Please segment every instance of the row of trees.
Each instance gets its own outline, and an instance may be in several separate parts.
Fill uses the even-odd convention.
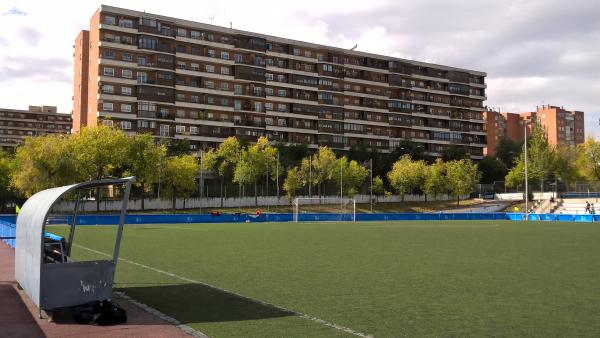
[[[590,138],[575,147],[565,146],[553,147],[549,145],[545,129],[537,122],[533,128],[531,134],[528,138],[527,149],[528,182],[534,186],[550,180],[561,183],[574,182],[596,181],[600,180],[600,143]],[[495,180],[504,180],[507,187],[523,186],[525,179],[525,157],[524,144],[519,144],[506,139],[501,142],[502,146],[494,156],[484,158],[479,165],[485,176],[483,182],[491,183]],[[504,162],[511,159],[511,163]]]
[[[198,168],[196,158],[190,155],[175,155],[167,154],[167,145],[155,143],[153,136],[148,134],[139,134],[129,137],[119,130],[104,126],[83,129],[78,134],[64,135],[51,135],[27,138],[22,146],[18,147],[14,157],[4,156],[0,161],[0,169],[8,167],[8,175],[2,177],[8,179],[12,189],[20,195],[28,197],[38,191],[52,187],[71,184],[82,181],[100,179],[119,176],[136,176],[136,186],[142,199],[142,208],[144,208],[144,197],[154,184],[160,182],[160,193],[164,198],[189,197],[195,189],[195,179]]]

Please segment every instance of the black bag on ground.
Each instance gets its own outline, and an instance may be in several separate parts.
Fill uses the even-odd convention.
[[[85,304],[84,305],[73,307],[73,317],[78,323],[85,324],[92,323],[101,326],[119,324],[123,323],[127,321],[127,315],[125,310],[119,306],[107,300]]]

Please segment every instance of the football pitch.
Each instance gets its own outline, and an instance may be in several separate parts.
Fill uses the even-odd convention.
[[[121,260],[117,266],[116,289],[212,337],[324,337],[347,336],[404,337],[585,337],[600,337],[600,225],[593,223],[483,221],[402,221],[397,222],[311,223],[166,224],[126,225],[121,246]],[[102,258],[113,251],[114,226],[81,226],[76,231],[74,258]],[[65,235],[66,227],[50,227],[50,231]]]

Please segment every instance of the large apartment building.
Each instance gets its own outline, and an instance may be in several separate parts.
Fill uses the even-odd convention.
[[[487,145],[485,153],[491,155],[495,153],[497,144],[503,136],[519,142],[523,141],[525,132],[524,127],[526,124],[530,135],[533,124],[538,123],[544,127],[546,131],[549,144],[554,147],[561,146],[573,146],[585,142],[585,135],[584,112],[580,111],[567,111],[562,107],[547,105],[537,106],[535,112],[515,113],[502,113],[492,110],[484,111],[485,125],[487,132]]]
[[[409,139],[422,144],[429,156],[438,156],[448,145],[463,145],[474,160],[482,157],[487,138],[484,128],[485,73],[481,72],[331,47],[103,5],[91,18],[89,32],[83,31],[75,40],[75,91],[73,109],[75,132],[82,126],[103,123],[117,126],[128,132],[149,132],[159,137],[190,140],[192,150],[213,146],[230,135],[251,140],[263,135],[276,142],[308,144],[312,146],[325,145],[339,149],[347,149],[359,141],[385,152],[396,148],[401,140]]]
[[[57,133],[65,134],[70,133],[72,125],[71,116],[68,114],[57,113],[57,108],[53,106],[29,106],[27,110],[0,108],[0,149],[7,150],[11,150],[18,145],[23,143],[24,138],[30,136],[36,136]]]

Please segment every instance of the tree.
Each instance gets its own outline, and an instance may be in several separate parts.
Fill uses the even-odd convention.
[[[578,169],[578,154],[577,149],[567,146],[561,146],[554,149],[552,159],[552,175],[556,181],[565,182],[571,182],[583,179],[581,173]]]
[[[77,166],[78,175],[80,180],[96,180],[113,177],[117,170],[122,170],[125,164],[127,151],[127,138],[121,130],[103,125],[93,127],[85,127],[80,130],[79,134],[72,136],[74,156]],[[100,201],[100,191],[96,187],[95,194],[95,198],[97,202],[97,211],[99,211]]]
[[[148,134],[138,134],[128,139],[128,144],[126,156],[126,169],[125,174],[135,176],[136,180],[135,185],[141,188],[141,207],[144,211],[145,194],[160,178],[161,169],[161,164],[166,155],[167,150],[164,144],[157,145],[154,141],[153,135]]]
[[[374,196],[380,196],[385,195],[386,191],[385,190],[383,179],[379,176],[377,176],[373,178],[372,187],[372,191]]]
[[[323,146],[325,147],[319,147],[318,152],[312,157],[312,161],[305,159],[302,161],[301,170],[303,172],[303,176],[310,180],[309,175],[310,167],[312,164],[312,182],[306,182],[309,184],[318,186],[318,196],[321,196],[321,187],[324,182],[334,179],[333,175],[337,165],[338,165],[335,153],[329,147]]]
[[[3,210],[8,202],[15,201],[17,197],[15,193],[11,187],[11,181],[10,183],[11,174],[14,170],[14,159],[7,153],[1,150],[0,151],[0,211]]]
[[[600,180],[600,142],[595,140],[592,138],[588,138],[584,143],[580,144],[577,148],[579,156],[577,160],[577,164],[579,168],[580,173],[585,177],[591,180]]]
[[[494,155],[495,158],[503,163],[507,170],[512,168],[514,165],[515,159],[519,157],[521,153],[522,149],[522,142],[517,142],[507,137],[502,137],[499,141],[496,147],[496,151]]]
[[[424,172],[426,165],[424,161],[413,161],[409,155],[403,155],[399,160],[394,163],[391,171],[387,174],[389,181],[392,186],[401,197],[402,201],[404,201],[404,195],[417,188],[420,188],[424,180]]]
[[[351,146],[349,150],[347,155],[349,160],[354,160],[360,163],[365,162],[369,160],[371,154],[367,146],[366,142],[362,141],[359,141],[359,142]]]
[[[448,162],[448,161],[459,160],[468,158],[465,147],[463,146],[455,145],[451,145],[447,147],[442,151],[442,157],[443,161]]]
[[[481,178],[481,173],[478,169],[476,164],[469,160],[462,159],[457,161],[451,161],[446,163],[446,178],[448,183],[449,191],[457,197],[457,207],[460,202],[460,196],[469,194],[475,191]]]
[[[435,197],[448,191],[448,185],[446,179],[446,165],[442,159],[438,158],[434,163],[427,168],[426,172],[425,179],[422,190],[427,195],[431,195]]]
[[[292,200],[296,195],[296,191],[303,187],[305,183],[304,179],[300,170],[298,167],[294,167],[288,171],[287,175],[283,184],[283,188],[291,205]]]
[[[242,158],[237,164],[235,168],[233,181],[242,184],[254,184],[255,203],[258,207],[257,192],[257,182],[264,177],[268,184],[269,177],[265,177],[270,173],[275,178],[276,173],[277,149],[269,144],[267,137],[259,137],[256,143],[248,147],[242,153]]]
[[[176,205],[176,198],[181,198],[185,199],[189,198],[196,188],[195,180],[198,169],[198,164],[196,158],[191,155],[181,155],[175,156],[167,157],[162,170],[164,174],[164,179],[162,179],[162,187],[163,193],[160,195],[172,199],[172,207],[174,212]]]
[[[73,136],[53,135],[46,135],[48,136],[27,137],[22,145],[17,148],[14,160],[14,169],[11,175],[11,184],[15,189],[26,197],[30,196],[41,190],[54,187],[76,183],[79,179],[78,169],[78,164],[75,160],[76,155],[72,140]]]
[[[527,148],[528,182],[533,184],[537,183],[542,184],[550,174],[552,170],[552,152],[548,143],[545,129],[537,122],[533,129],[531,137],[528,141]],[[524,183],[525,154],[524,149],[515,161],[515,165],[509,172],[505,180],[508,187],[517,186]]]
[[[234,170],[241,156],[242,147],[238,139],[232,136],[227,138],[219,145],[217,149],[210,149],[203,154],[202,162],[203,170],[212,170],[220,177],[220,186],[221,206],[223,206],[224,188],[224,183],[226,179],[232,179]]]
[[[339,186],[341,178],[343,186],[342,191],[349,196],[352,196],[356,194],[362,185],[369,173],[367,168],[358,164],[358,162],[353,160],[349,162],[347,157],[344,156],[337,160],[338,163],[333,170],[333,176]],[[340,170],[342,170],[342,177],[340,177]]]
[[[495,181],[502,181],[506,178],[507,170],[503,162],[491,156],[485,156],[478,164],[479,171],[483,172],[482,175],[481,183],[491,184]]]

